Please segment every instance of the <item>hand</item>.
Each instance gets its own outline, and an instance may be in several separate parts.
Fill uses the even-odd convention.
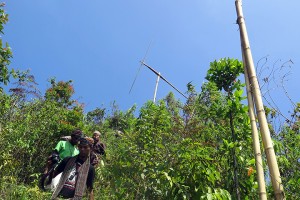
[[[52,165],[52,160],[50,159],[51,160],[47,160],[47,167],[48,167]]]

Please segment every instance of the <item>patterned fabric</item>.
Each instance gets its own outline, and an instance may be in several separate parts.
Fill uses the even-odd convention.
[[[78,170],[78,176],[76,182],[75,194],[73,198],[71,199],[75,200],[79,200],[83,197],[86,186],[86,184],[88,173],[90,166],[90,158],[88,157],[87,159]],[[78,156],[77,156],[70,158],[70,159],[66,165],[59,183],[58,184],[51,198],[51,199],[55,199],[59,194],[70,175],[70,174],[74,168],[76,160],[77,160]]]
[[[59,196],[63,196],[65,198],[70,198],[74,197],[76,185],[76,181],[79,167],[80,167],[80,163],[77,162],[79,161],[76,161],[74,166],[69,175],[69,176],[65,182],[59,194]]]

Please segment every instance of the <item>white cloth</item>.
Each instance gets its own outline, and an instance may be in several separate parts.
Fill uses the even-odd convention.
[[[62,173],[58,174],[55,178],[53,178],[50,184],[45,186],[45,189],[50,190],[53,192],[56,188],[58,184],[61,177]]]

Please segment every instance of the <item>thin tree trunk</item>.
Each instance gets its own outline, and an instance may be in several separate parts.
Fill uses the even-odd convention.
[[[239,188],[238,173],[238,165],[235,152],[235,146],[234,147],[231,151],[232,151],[233,160],[234,170],[234,181],[236,193],[237,200],[240,200],[240,192]],[[234,143],[236,142],[236,138],[233,122],[232,110],[230,108],[230,125],[232,137],[232,139]]]

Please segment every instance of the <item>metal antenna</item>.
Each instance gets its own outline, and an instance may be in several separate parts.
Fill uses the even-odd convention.
[[[145,66],[153,72],[159,77],[172,87],[174,89],[184,97],[187,99],[189,98],[186,96],[174,86],[167,80],[158,72],[152,68],[152,67],[148,65],[143,61],[141,61],[141,65],[144,65]]]
[[[133,82],[130,89],[129,94],[130,94],[133,87],[137,78],[142,66],[143,66],[142,62],[137,72]],[[152,44],[152,41],[151,41],[148,47],[146,52],[142,61],[143,63],[145,61],[146,57],[148,54],[150,48]]]

